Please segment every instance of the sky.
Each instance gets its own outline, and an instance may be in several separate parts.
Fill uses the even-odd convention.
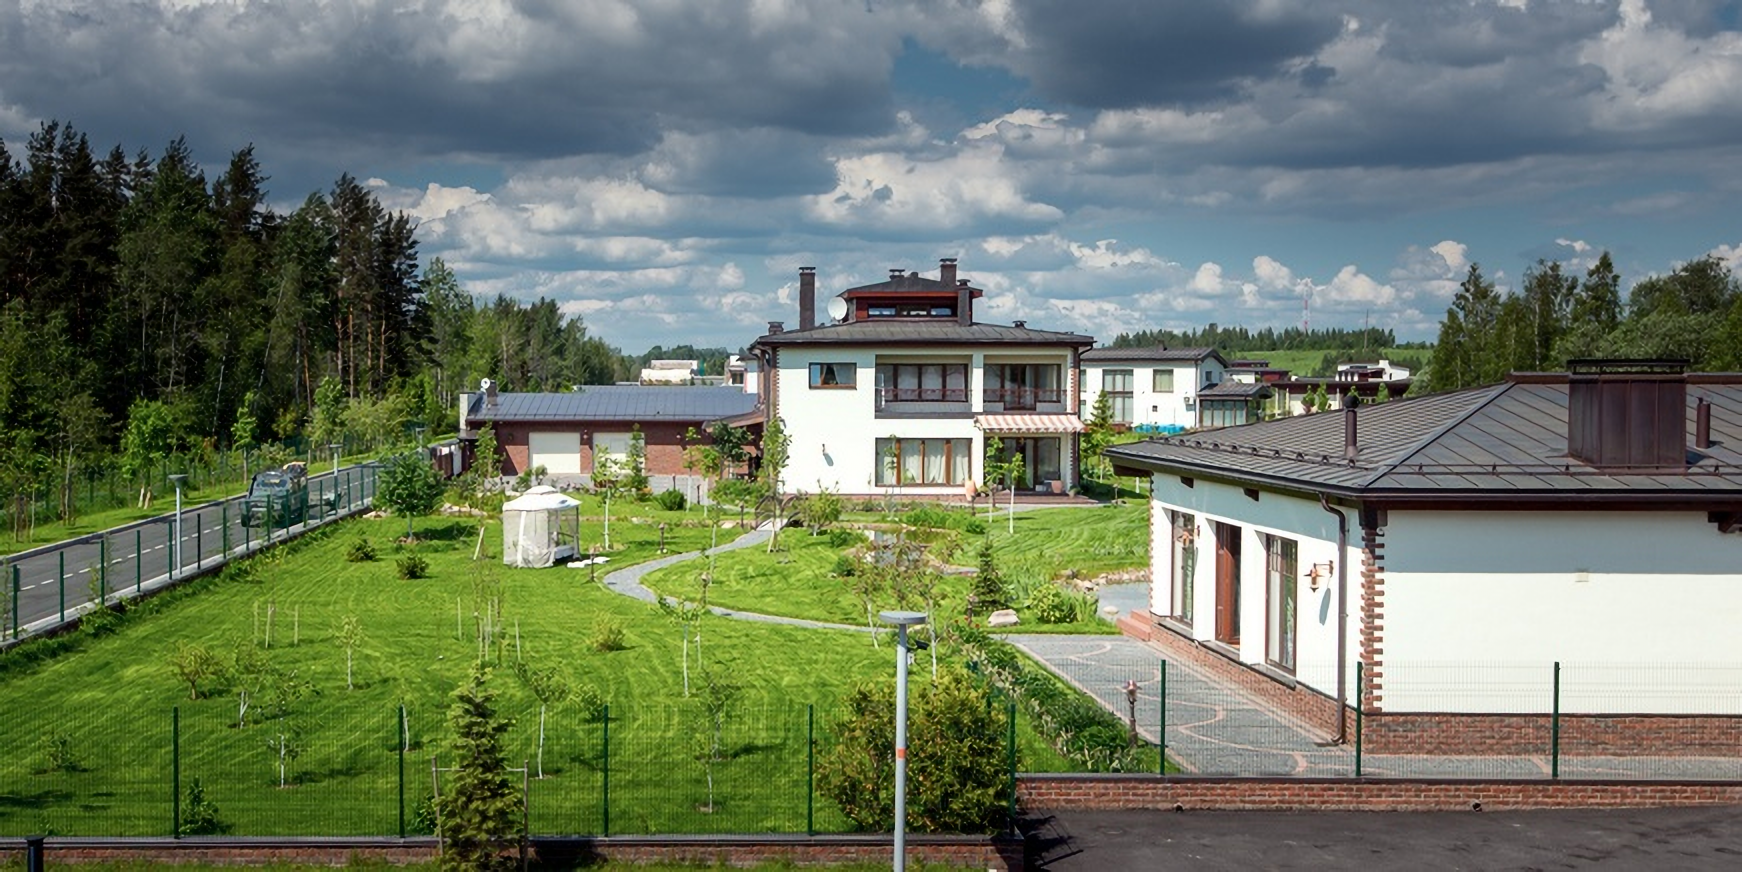
[[[744,347],[774,320],[797,322],[797,268],[814,265],[826,293],[881,280],[896,266],[935,276],[939,257],[959,257],[961,275],[987,291],[978,319],[1096,335],[1205,325],[1389,327],[1402,339],[1430,339],[1471,263],[1509,289],[1540,259],[1582,271],[1607,249],[1627,283],[1710,253],[1742,268],[1742,4],[1723,0],[753,0],[394,0],[6,0],[0,3],[0,135],[16,158],[30,133],[53,118],[89,134],[94,148],[160,149],[181,135],[214,177],[237,149],[254,144],[276,208],[286,212],[348,172],[417,220],[423,258],[441,257],[479,297],[553,298],[597,335],[633,354],[656,344]]]

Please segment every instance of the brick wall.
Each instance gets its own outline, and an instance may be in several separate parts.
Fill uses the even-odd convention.
[[[1459,755],[1546,755],[1550,752],[1551,722],[1550,714],[1506,715],[1439,713],[1375,713],[1370,702],[1360,725],[1364,751],[1376,754]],[[1622,715],[1561,714],[1561,756],[1735,757],[1742,753],[1742,716]],[[1291,687],[1202,646],[1157,623],[1143,612],[1134,612],[1119,619],[1117,626],[1127,635],[1150,641],[1171,662],[1188,662],[1216,680],[1237,687],[1268,706],[1322,732],[1327,740],[1335,735],[1338,713],[1335,699],[1303,686]],[[1356,731],[1353,706],[1343,709],[1346,741],[1353,742]]]
[[[1225,778],[1118,775],[1024,775],[1018,779],[1019,802],[1028,810],[1198,809],[1215,810],[1336,810],[1391,811],[1507,810],[1554,808],[1625,808],[1742,805],[1742,783],[1545,781],[1345,780],[1295,778]]]
[[[259,865],[272,862],[346,866],[361,861],[383,864],[425,863],[439,856],[434,838],[399,839],[357,838],[258,839],[236,838],[140,839],[50,838],[45,844],[45,865],[137,861],[206,865]],[[592,838],[534,838],[531,852],[536,859],[559,867],[601,861],[742,866],[766,863],[788,863],[799,866],[887,862],[892,855],[890,836],[668,836]],[[995,870],[1019,870],[1024,867],[1023,846],[1020,840],[973,836],[909,836],[907,857],[913,862]],[[0,857],[24,851],[23,839],[0,839]]]
[[[1378,754],[1455,755],[1549,755],[1551,748],[1553,727],[1550,715],[1426,714],[1368,714],[1363,717],[1362,738],[1364,751]],[[1560,752],[1563,758],[1585,756],[1654,757],[1735,757],[1742,753],[1742,716],[1627,716],[1562,714],[1560,720]]]
[[[595,432],[631,432],[631,422],[605,422],[584,421],[553,423],[516,423],[499,425],[495,435],[505,456],[503,475],[515,476],[526,470],[529,460],[529,432],[534,431],[580,432],[580,468],[584,474],[591,472],[594,463],[592,437]],[[646,447],[646,471],[649,476],[689,475],[683,464],[684,438],[691,425],[700,430],[700,423],[693,422],[649,422],[641,425]],[[704,434],[701,441],[707,443],[712,441]]]

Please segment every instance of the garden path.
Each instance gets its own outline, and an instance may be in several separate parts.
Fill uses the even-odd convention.
[[[712,549],[677,554],[611,572],[602,580],[608,590],[652,604],[660,602],[660,596],[640,582],[649,573],[666,567],[712,554],[724,553],[766,543],[772,532],[765,526],[725,544]],[[862,633],[871,631],[867,627],[816,621],[715,607],[709,607],[714,614],[735,619],[768,624],[776,624],[816,629],[842,630]]]

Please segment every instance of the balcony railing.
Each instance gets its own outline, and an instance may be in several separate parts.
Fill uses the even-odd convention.
[[[876,390],[877,409],[882,409],[892,404],[909,403],[967,403],[969,398],[968,390],[964,388],[933,387],[901,388],[882,387]]]
[[[1057,404],[1062,402],[1064,391],[1058,388],[1036,388],[1009,387],[984,389],[983,402],[987,404],[1001,404],[1004,410],[1032,410],[1043,404]]]

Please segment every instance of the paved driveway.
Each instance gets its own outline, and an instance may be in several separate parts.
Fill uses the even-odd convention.
[[[1362,870],[1591,870],[1742,870],[1742,808],[1632,810],[1569,810],[1493,813],[1435,813],[1081,812],[1034,819],[1028,828],[1039,869],[1100,871],[1165,869],[1206,870],[1313,869]]]

